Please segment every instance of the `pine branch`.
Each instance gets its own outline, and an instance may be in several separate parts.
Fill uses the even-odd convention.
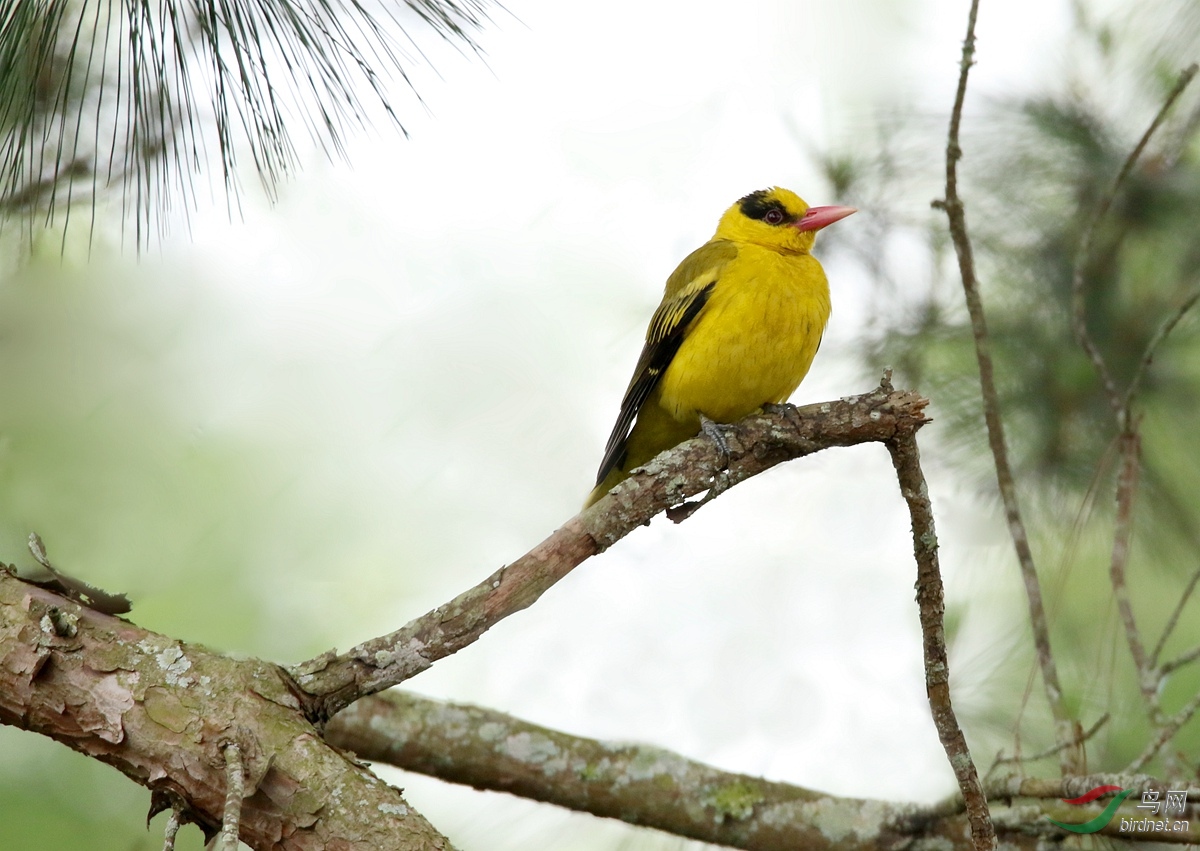
[[[218,173],[230,203],[237,201],[239,160],[249,156],[268,195],[298,165],[296,135],[305,135],[329,156],[342,156],[349,135],[371,125],[373,111],[405,132],[393,104],[397,87],[412,89],[409,68],[416,62],[405,48],[414,27],[472,53],[477,50],[473,37],[486,23],[487,0],[385,0],[377,5],[354,0],[219,0],[89,3],[72,0],[0,0],[0,212],[53,219],[61,213],[67,220],[78,202],[91,206],[93,224],[98,196],[111,189],[119,193],[123,212],[134,219],[137,245],[144,245],[163,227],[166,210],[194,207],[197,181]]]

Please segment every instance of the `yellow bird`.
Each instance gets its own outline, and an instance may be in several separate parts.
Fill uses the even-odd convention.
[[[853,208],[836,206],[809,207],[799,196],[780,187],[746,194],[723,214],[713,238],[686,257],[667,280],[663,299],[650,321],[645,343],[600,464],[596,485],[584,506],[591,506],[638,466],[700,432],[703,418],[716,423],[731,423],[771,403],[784,403],[805,377],[817,351],[831,310],[827,279],[819,262],[811,255],[817,231],[857,211]]]

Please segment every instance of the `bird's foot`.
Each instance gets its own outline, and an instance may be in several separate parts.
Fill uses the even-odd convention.
[[[722,429],[726,427],[710,419],[706,415],[700,414],[701,432],[712,441],[718,452],[719,470],[727,469],[730,457],[730,449],[728,441]]]
[[[794,426],[799,426],[799,416],[797,407],[790,403],[772,403],[768,402],[761,405],[761,410],[764,414],[781,416],[788,422]]]
[[[678,505],[667,510],[667,515],[674,523],[679,523],[686,519],[702,506],[718,496],[729,487],[728,465],[730,458],[730,448],[728,440],[723,430],[730,427],[716,422],[702,414],[700,416],[701,432],[713,442],[718,454],[718,467],[708,492],[699,500]]]

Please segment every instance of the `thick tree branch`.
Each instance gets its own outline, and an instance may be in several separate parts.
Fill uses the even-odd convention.
[[[241,802],[240,839],[258,851],[316,851],[329,848],[368,851],[429,851],[449,848],[449,843],[401,798],[399,792],[322,740],[303,715],[292,685],[280,668],[257,660],[234,660],[140,628],[118,618],[91,610],[0,569],[0,722],[39,733],[112,766],[153,791],[158,810],[176,801],[184,806],[181,819],[197,823],[210,837],[220,829],[227,802],[226,753],[231,742],[238,746],[246,796]]]
[[[709,439],[697,437],[658,457],[589,509],[575,517],[523,557],[496,572],[468,591],[390,634],[368,641],[339,656],[331,652],[294,667],[290,672],[307,694],[309,717],[325,720],[360,698],[387,689],[424,670],[436,661],[469,645],[500,620],[527,607],[585,559],[604,550],[663,511],[713,486],[718,454]],[[727,488],[777,464],[831,447],[887,441],[902,433],[913,433],[927,421],[922,413],[928,401],[913,393],[891,390],[890,386],[869,393],[797,409],[787,406],[776,412],[748,417],[729,429],[731,453],[727,470],[720,473]]]
[[[653,746],[604,742],[542,727],[491,709],[437,700],[399,690],[361,700],[329,722],[327,740],[366,759],[474,788],[507,793],[708,842],[755,851],[848,849],[852,851],[879,851],[886,848],[972,849],[969,827],[960,800],[929,807],[832,796],[792,785],[724,771]],[[1188,789],[1187,782],[1165,783],[1150,777],[1111,774],[1053,780],[1013,777],[987,784],[997,830],[1006,848],[1037,848],[1064,834],[1043,817],[1049,811],[1070,821],[1085,820],[1083,815],[1064,816],[1059,799],[1078,796],[1096,786],[1113,784],[1142,791]],[[1188,835],[1162,833],[1163,841],[1184,842]],[[1191,789],[1187,800],[1200,801],[1200,790]]]
[[[210,837],[225,823],[255,849],[362,848],[374,851],[445,848],[449,844],[389,786],[324,742],[307,720],[411,674],[474,640],[498,620],[529,605],[585,557],[603,550],[659,512],[713,486],[716,452],[708,439],[696,439],[662,455],[527,555],[453,601],[394,634],[363,645],[342,658],[331,654],[299,668],[309,691],[332,685],[330,703],[313,698],[286,671],[257,660],[237,661],[158,635],[0,571],[0,722],[35,731],[108,763],[152,790],[152,809],[177,808],[182,821],[196,821]],[[924,424],[925,398],[883,386],[873,392],[799,410],[789,407],[747,419],[729,429],[731,456],[720,476],[731,485],[785,461],[831,447],[890,440],[912,434]],[[734,788],[713,799],[712,806],[730,818],[747,804]],[[244,796],[229,779],[235,775],[245,780]],[[356,807],[339,806],[338,801],[355,800]]]
[[[653,746],[603,742],[547,729],[496,711],[468,705],[445,703],[398,690],[359,702],[329,722],[328,740],[363,757],[463,785],[508,793],[699,840],[754,851],[870,851],[907,846],[914,839],[936,839],[946,848],[971,849],[968,829],[959,805],[932,808],[832,796],[799,787],[720,770]],[[1035,840],[1013,835],[1016,846],[1036,847]]]

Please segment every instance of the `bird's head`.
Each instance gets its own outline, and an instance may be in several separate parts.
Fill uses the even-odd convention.
[[[809,207],[799,196],[788,190],[776,187],[750,193],[731,206],[722,216],[714,238],[753,243],[779,251],[804,254],[812,249],[817,231],[855,212],[856,208],[836,206]]]

